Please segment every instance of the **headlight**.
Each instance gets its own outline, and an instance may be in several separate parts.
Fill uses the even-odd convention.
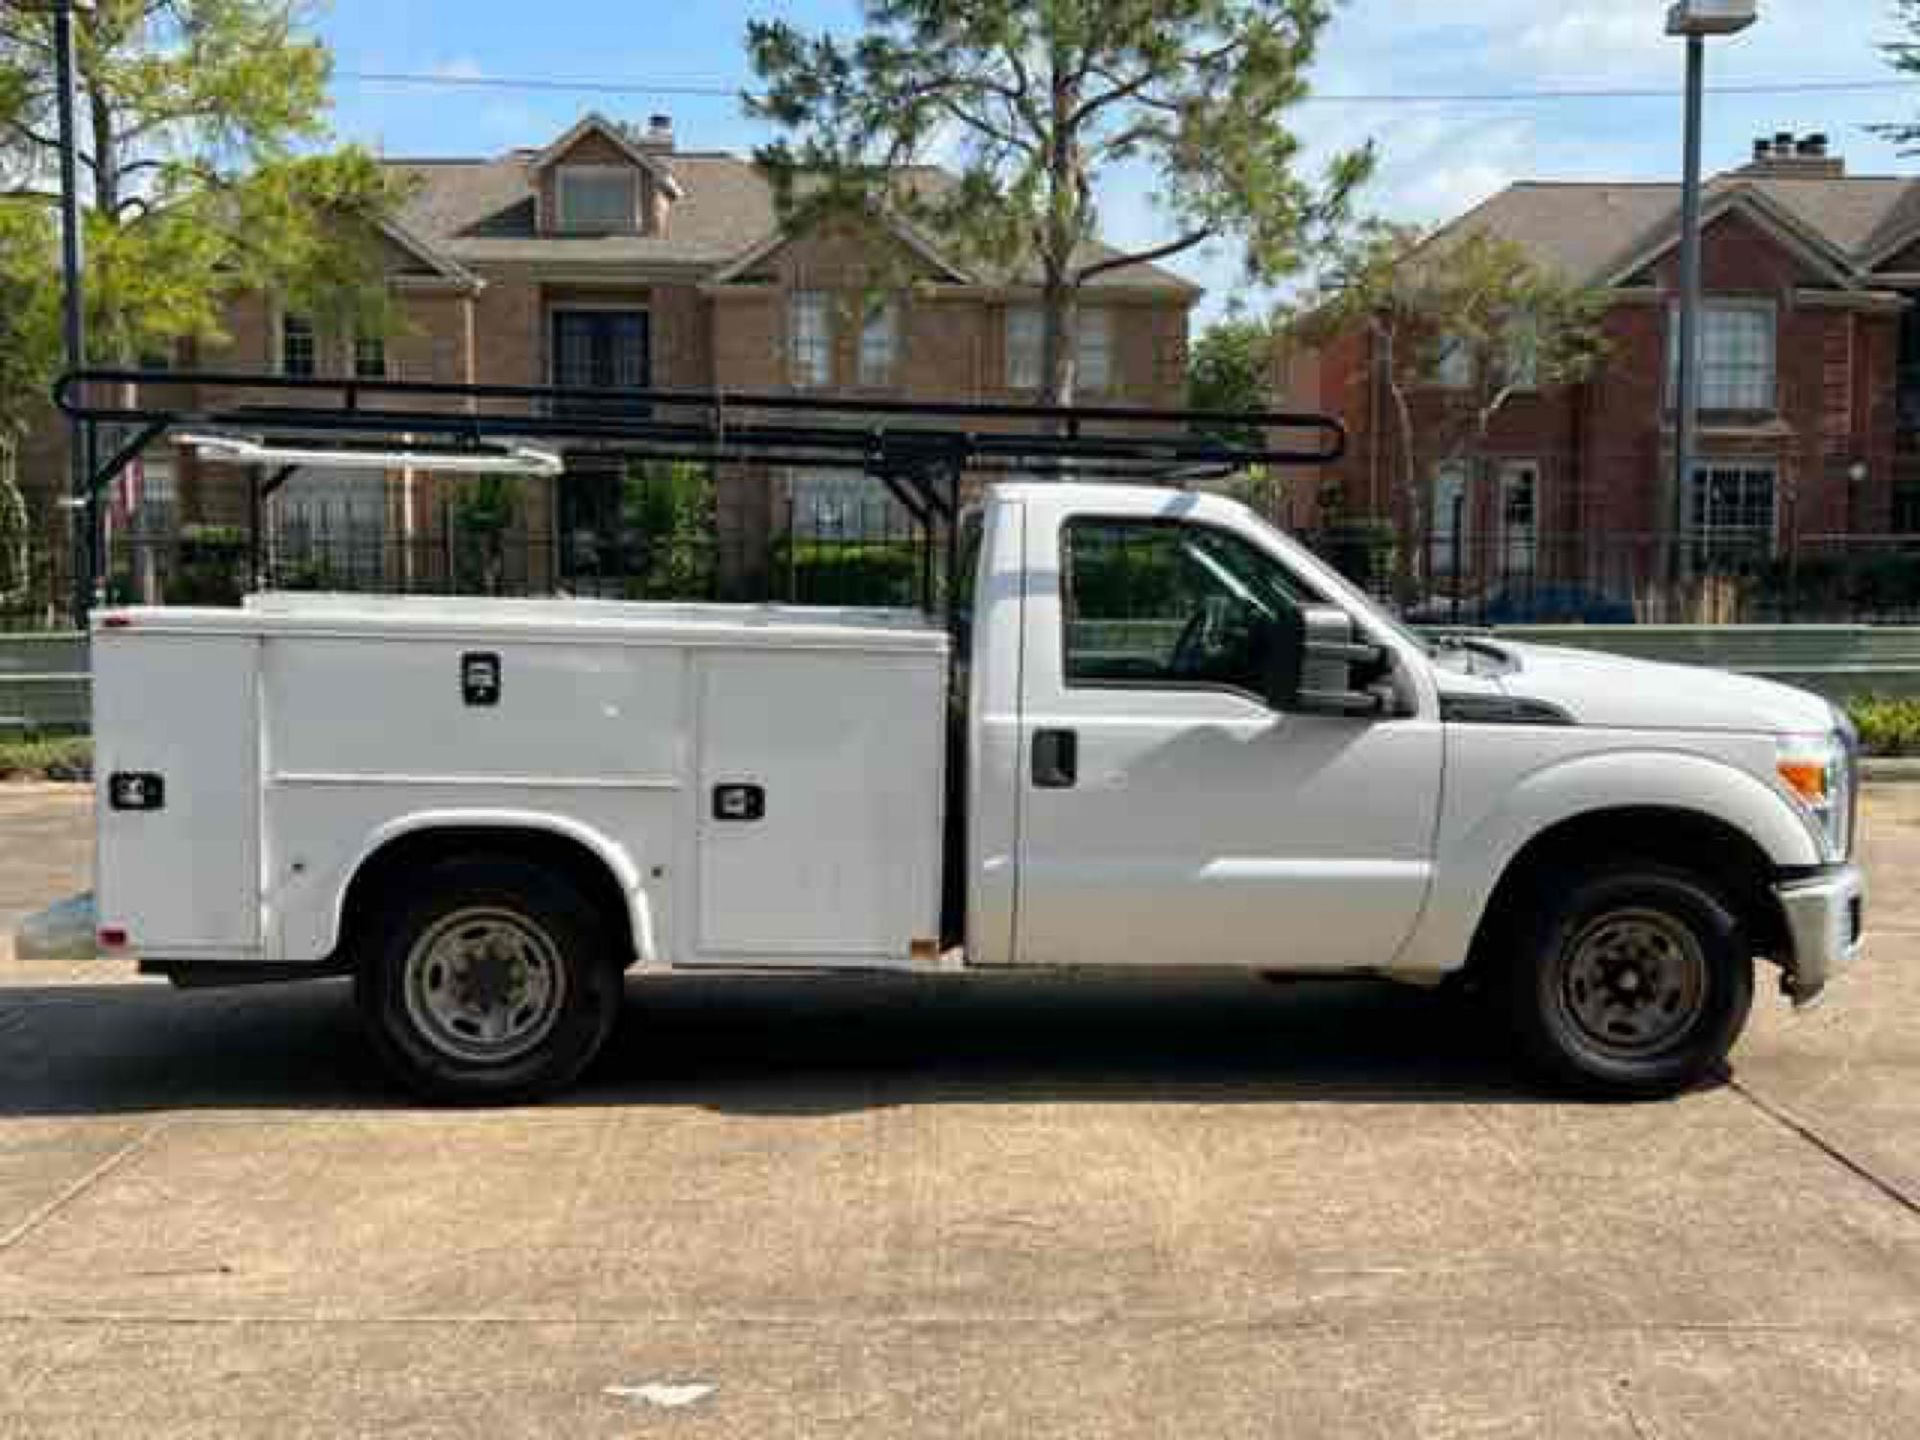
[[[1840,734],[1816,738],[1800,737],[1781,739],[1775,768],[1781,783],[1813,821],[1821,835],[1828,860],[1847,860],[1851,845],[1853,782],[1849,748]]]

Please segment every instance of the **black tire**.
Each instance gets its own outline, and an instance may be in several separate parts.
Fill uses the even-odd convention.
[[[1619,861],[1548,875],[1510,919],[1503,993],[1508,1021],[1528,1062],[1551,1081],[1584,1094],[1647,1100],[1678,1094],[1720,1075],[1747,1022],[1754,992],[1754,955],[1736,911],[1712,885],[1683,871],[1641,862]]]
[[[409,879],[406,890],[377,906],[357,938],[356,1001],[371,1045],[390,1074],[415,1094],[445,1104],[510,1104],[549,1095],[570,1085],[601,1050],[617,1019],[624,984],[604,920],[567,880],[533,863],[506,856],[448,859]],[[492,1021],[515,1033],[489,1039],[485,1032]],[[483,1001],[480,1009],[465,1009],[463,998]]]

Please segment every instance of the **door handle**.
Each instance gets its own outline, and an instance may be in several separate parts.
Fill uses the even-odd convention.
[[[1036,731],[1033,741],[1032,770],[1034,787],[1042,789],[1072,789],[1077,784],[1078,758],[1077,732],[1069,730],[1050,729]]]

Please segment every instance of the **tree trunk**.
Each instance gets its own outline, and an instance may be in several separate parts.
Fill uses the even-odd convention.
[[[1385,349],[1385,379],[1397,415],[1400,444],[1402,484],[1407,513],[1407,544],[1403,545],[1397,566],[1403,600],[1426,574],[1425,554],[1427,548],[1415,432],[1410,404],[1398,373],[1396,337],[1388,330],[1381,333]]]
[[[1042,239],[1042,381],[1040,398],[1042,405],[1067,406],[1074,404],[1077,385],[1077,330],[1078,290],[1072,270],[1083,212],[1078,185],[1079,156],[1076,136],[1069,123],[1078,99],[1072,76],[1073,56],[1058,43],[1051,53],[1047,147],[1047,210]]]
[[[1049,275],[1043,287],[1042,304],[1042,386],[1040,400],[1043,405],[1064,406],[1073,404],[1077,385],[1077,349],[1076,342],[1079,307],[1077,289],[1062,276]]]

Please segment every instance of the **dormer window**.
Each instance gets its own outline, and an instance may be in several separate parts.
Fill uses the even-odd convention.
[[[630,168],[607,166],[562,166],[555,173],[556,228],[562,232],[591,234],[634,233],[639,227],[638,173]]]

